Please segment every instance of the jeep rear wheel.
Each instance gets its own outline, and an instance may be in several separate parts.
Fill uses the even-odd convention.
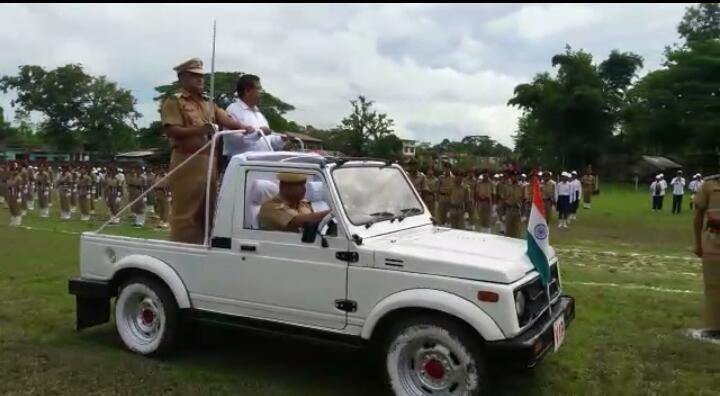
[[[434,317],[425,317],[405,321],[394,328],[386,341],[384,350],[385,354],[386,372],[390,386],[396,395],[419,396],[474,396],[481,395],[486,385],[484,362],[481,357],[478,336],[473,334],[461,324],[449,319]]]
[[[115,319],[117,331],[127,348],[134,352],[144,355],[161,354],[169,351],[173,348],[178,330],[178,322],[179,310],[173,295],[163,283],[149,277],[139,276],[126,281],[121,287],[115,304]]]

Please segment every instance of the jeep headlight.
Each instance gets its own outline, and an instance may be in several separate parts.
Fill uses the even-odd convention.
[[[515,306],[518,317],[519,318],[523,317],[525,313],[526,305],[526,299],[524,293],[521,291],[517,291],[515,294]]]

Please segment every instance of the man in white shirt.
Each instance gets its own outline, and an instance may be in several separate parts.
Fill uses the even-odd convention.
[[[662,173],[657,175],[655,181],[652,182],[650,186],[650,190],[652,194],[652,211],[658,211],[662,210],[665,193],[666,187],[667,189],[667,184],[664,179],[664,175]]]
[[[672,188],[673,192],[673,199],[672,214],[678,214],[681,212],[682,200],[684,193],[684,188],[686,183],[681,170],[678,170],[675,177],[672,179],[670,184]]]
[[[273,151],[283,149],[286,137],[280,134],[273,134],[266,119],[258,108],[262,94],[262,90],[259,77],[249,74],[244,74],[237,81],[237,101],[229,105],[226,110],[229,115],[245,126],[247,134],[227,135],[223,137],[223,154],[228,159],[235,155],[250,151]]]
[[[702,184],[702,177],[700,173],[698,173],[693,176],[693,178],[689,184],[688,187],[691,193],[690,206],[690,208],[691,212],[694,208],[694,205],[695,195],[701,186]]]

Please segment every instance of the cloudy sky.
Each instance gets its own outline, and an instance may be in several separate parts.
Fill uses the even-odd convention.
[[[599,4],[557,5],[528,4],[398,5],[248,5],[244,4],[112,5],[24,5],[0,4],[0,74],[14,74],[21,64],[37,64],[50,68],[69,63],[82,63],[90,73],[104,75],[133,91],[143,116],[142,125],[159,118],[152,87],[174,80],[173,66],[195,55],[210,63],[212,18],[218,21],[216,70],[250,72],[262,76],[264,88],[297,107],[288,117],[301,123],[330,128],[349,112],[348,100],[362,93],[377,102],[377,106],[395,119],[399,136],[433,142],[473,134],[486,134],[510,146],[519,111],[505,106],[516,84],[528,81],[536,72],[550,70],[550,58],[567,44],[590,51],[599,62],[614,48],[636,52],[646,59],[646,70],[661,66],[663,46],[678,40],[675,28],[687,6],[682,4],[606,5]],[[0,104],[9,114],[10,95],[0,96]]]

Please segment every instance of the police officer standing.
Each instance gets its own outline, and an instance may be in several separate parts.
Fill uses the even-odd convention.
[[[542,177],[542,182],[540,185],[547,225],[551,225],[553,218],[553,211],[556,204],[555,199],[555,195],[556,183],[552,179],[552,174],[549,170],[544,172],[541,172],[537,175]]]
[[[469,197],[467,185],[464,182],[464,175],[459,170],[454,174],[453,183],[450,188],[448,197],[449,207],[449,215],[451,228],[458,229],[465,229],[465,219],[466,205]]]
[[[587,169],[581,180],[582,188],[582,194],[584,206],[584,209],[591,209],[591,205],[592,195],[594,191],[595,187],[595,177],[592,173],[592,166],[588,165]]]
[[[448,215],[450,208],[450,192],[454,183],[454,177],[451,171],[451,164],[445,163],[444,172],[439,178],[438,183],[438,216],[437,218],[440,225],[446,225],[448,220]]]
[[[160,110],[164,133],[170,138],[172,149],[169,169],[172,171],[199,149],[203,147],[215,130],[213,123],[231,129],[243,129],[243,125],[229,116],[225,111],[211,104],[209,97],[204,94],[204,77],[203,62],[197,58],[193,58],[175,67],[181,88],[179,92],[164,100]],[[205,223],[206,187],[210,182],[210,211],[214,209],[214,195],[216,191],[216,179],[217,169],[215,165],[211,164],[211,178],[207,180],[208,166],[211,154],[208,148],[170,175],[169,188],[173,199],[170,222],[171,228],[170,239],[179,242],[202,244],[206,235]]]
[[[136,166],[132,166],[126,180],[128,188],[128,201],[132,202],[139,198],[143,192],[145,183],[144,176],[140,173],[140,169]],[[134,227],[143,227],[145,220],[145,210],[146,210],[144,201],[140,199],[132,205],[131,209],[134,216]]]
[[[706,178],[695,197],[695,215],[694,222],[695,254],[702,259],[705,301],[705,328],[700,330],[690,330],[689,334],[694,338],[720,343],[720,174]]]
[[[503,189],[503,201],[505,209],[505,235],[510,237],[517,238],[521,237],[521,216],[522,204],[526,198],[526,189],[518,182],[518,175],[516,170],[510,170],[508,182]]]
[[[491,232],[491,220],[493,200],[493,186],[491,182],[489,174],[487,170],[483,170],[478,181],[475,185],[474,192],[474,197],[476,212],[475,218],[477,222],[478,231],[489,233]]]
[[[433,217],[437,219],[437,198],[439,190],[439,181],[437,177],[435,177],[434,172],[433,166],[432,165],[427,168],[426,175],[427,184],[428,188],[428,192],[427,197],[424,198],[425,202]]]
[[[88,167],[81,167],[80,174],[77,184],[78,188],[78,198],[81,216],[80,217],[81,221],[90,221],[90,211],[92,200],[92,180]]]

